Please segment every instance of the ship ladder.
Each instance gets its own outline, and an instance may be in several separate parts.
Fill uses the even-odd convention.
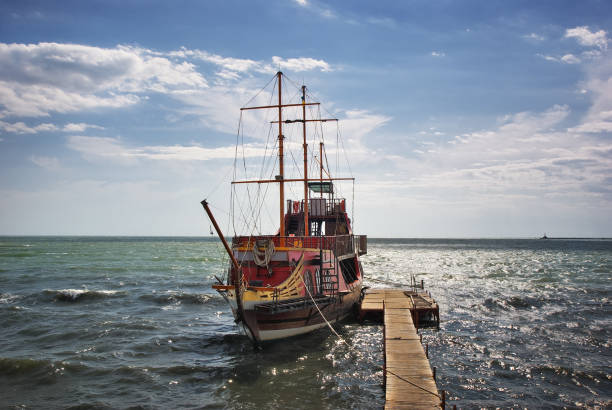
[[[339,288],[338,278],[338,274],[337,270],[332,267],[327,268],[322,268],[321,276],[324,293],[333,296],[337,296]]]

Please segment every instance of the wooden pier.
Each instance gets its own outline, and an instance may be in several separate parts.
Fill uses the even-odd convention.
[[[439,307],[427,292],[407,291],[399,289],[369,289],[365,295],[360,305],[359,315],[361,319],[383,320],[384,326],[383,334],[385,367],[384,372],[384,382],[386,394],[385,409],[420,408],[444,408],[444,394],[439,393],[435,380],[435,370],[431,369],[426,351],[417,332],[418,326],[439,326]]]

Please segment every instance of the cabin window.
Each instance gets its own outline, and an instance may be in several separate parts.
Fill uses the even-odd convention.
[[[356,264],[355,257],[351,257],[353,258],[348,258],[340,261],[341,272],[344,278],[347,283],[351,283],[357,280],[357,275],[355,269]]]
[[[311,219],[310,224],[310,235],[313,236],[320,236],[324,231],[325,233],[325,221],[312,221]]]

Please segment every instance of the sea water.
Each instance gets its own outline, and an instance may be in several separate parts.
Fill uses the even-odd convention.
[[[44,237],[0,237],[0,408],[227,408],[250,409],[277,408],[380,408],[384,405],[382,332],[379,324],[361,324],[350,320],[334,326],[347,345],[327,328],[293,339],[270,343],[257,350],[239,331],[223,298],[210,288],[216,277],[224,277],[228,263],[220,242],[206,238]],[[441,306],[441,330],[423,330],[423,343],[428,344],[430,363],[437,368],[438,388],[447,391],[447,404],[465,408],[484,407],[520,408],[587,407],[612,407],[612,306],[612,240],[509,240],[369,239],[368,254],[362,258],[368,287],[406,287],[414,274]]]

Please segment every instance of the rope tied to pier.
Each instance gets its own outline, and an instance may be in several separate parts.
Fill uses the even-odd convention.
[[[332,333],[336,335],[340,341],[346,345],[353,353],[357,354],[359,351],[352,346],[336,331],[320,309],[319,307],[305,283],[302,275],[299,276],[311,300],[319,313],[325,322],[332,332]],[[395,376],[401,380],[419,389],[436,397],[442,401],[442,397],[436,392],[433,392],[387,369],[377,364],[373,363],[374,365],[378,367],[382,370],[387,372]]]

